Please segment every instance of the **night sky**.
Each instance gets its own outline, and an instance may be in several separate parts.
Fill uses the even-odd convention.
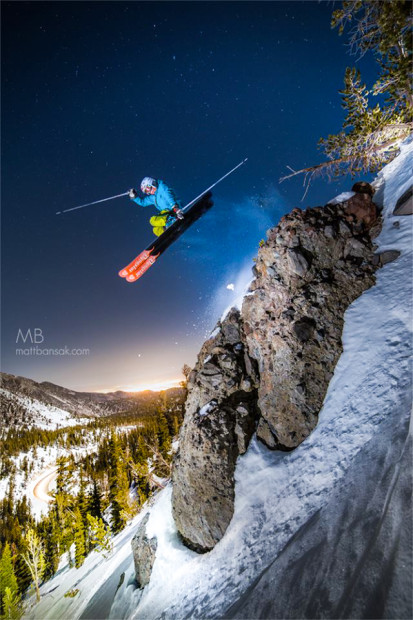
[[[338,131],[343,117],[338,91],[342,86],[345,67],[356,61],[347,54],[346,39],[330,29],[332,2],[2,2],[2,371],[48,381],[78,390],[130,389],[180,379],[183,363],[193,365],[202,341],[251,277],[252,260],[267,229],[294,206],[315,206],[350,188],[353,180],[316,181],[303,203],[303,178],[278,184],[288,165],[299,168],[322,161],[317,146],[318,138]],[[172,186],[185,204],[247,156],[249,162],[214,190],[214,208],[180,239],[137,284],[128,284],[116,274],[153,239],[148,220],[155,210],[139,208],[127,197],[58,216],[55,212],[139,187],[143,175],[162,179]],[[36,342],[15,343],[20,331],[37,328],[39,349],[89,349],[89,355],[18,356],[15,349],[36,346]],[[359,65],[368,84],[374,79],[373,63],[366,57]]]

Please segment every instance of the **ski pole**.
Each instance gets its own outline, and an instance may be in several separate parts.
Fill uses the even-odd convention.
[[[248,158],[243,159],[240,163],[227,173],[218,180],[190,202],[188,204],[183,207],[182,211],[184,211],[205,194],[213,188],[224,179],[234,172],[237,169],[245,163],[248,159]]]
[[[95,204],[125,196],[129,194],[129,191],[118,195],[103,199],[95,201],[82,205],[68,209],[67,209],[63,211],[56,212],[56,215],[79,209]]]
[[[199,195],[186,205],[182,210],[184,211],[205,194],[219,183],[231,174],[248,160],[248,158],[246,158],[240,162],[240,163],[205,190]],[[129,195],[129,191],[107,198],[95,201],[58,212],[56,212],[56,215],[68,212],[79,209],[96,204],[111,200],[128,195]]]

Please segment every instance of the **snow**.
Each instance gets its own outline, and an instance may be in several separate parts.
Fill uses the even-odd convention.
[[[96,552],[92,552],[86,559],[83,565],[78,569],[69,569],[67,563],[63,562],[54,578],[43,585],[41,589],[42,599],[39,604],[34,605],[34,595],[30,599],[28,608],[24,617],[41,620],[61,618],[80,618],[97,593],[104,597],[106,589],[114,589],[114,593],[119,580],[118,570],[131,556],[131,542],[137,526],[148,510],[145,509],[136,517],[118,534],[113,539],[113,553],[107,558]],[[73,589],[79,589],[79,594],[73,598],[65,598],[63,594]],[[103,613],[108,613],[108,609],[103,609],[99,617],[103,617]]]
[[[199,411],[198,416],[203,417],[209,414],[217,405],[217,401],[213,399],[202,407]]]
[[[340,194],[333,199],[329,201],[329,204],[334,205],[341,203],[348,200],[355,195],[355,192],[351,191],[349,192],[344,192]]]
[[[17,456],[10,457],[16,466],[16,470],[14,496],[15,500],[20,500],[25,494],[31,503],[32,508],[35,518],[39,517],[45,511],[45,507],[43,503],[38,503],[33,496],[33,489],[41,473],[53,465],[59,457],[69,455],[69,451],[61,448],[56,445],[51,445],[45,448],[43,447],[37,447],[35,451],[31,449],[27,452],[22,452]],[[10,477],[6,476],[0,480],[0,498],[5,498],[10,482]],[[22,470],[22,462],[27,458],[27,466],[30,473],[27,477]]]
[[[236,280],[233,290],[236,294],[230,304],[225,309],[220,318],[221,323],[224,321],[229,312],[233,309],[241,310],[243,300],[248,291],[253,280],[252,269],[250,263],[242,268]],[[218,307],[222,307],[221,298],[222,300],[222,291],[218,291],[215,302]]]
[[[12,393],[7,390],[0,388],[0,394],[7,398],[12,400],[25,409],[29,414],[29,419],[27,423],[27,427],[37,427],[42,429],[55,430],[62,427],[86,424],[90,422],[90,418],[83,418],[75,416],[60,408],[50,405],[46,405],[37,400]],[[30,418],[33,415],[33,422]]]
[[[60,397],[53,393],[53,395],[52,395],[54,399],[56,399],[65,404],[67,404],[67,400],[64,399]]]
[[[136,589],[130,539],[143,513],[118,537],[111,561],[89,557],[82,569],[66,571],[42,587],[42,593],[53,590],[32,612],[31,618],[81,617],[87,600],[107,597],[110,578],[124,561],[125,579],[108,606],[104,616],[117,619],[236,618],[256,618],[411,617],[411,536],[406,532],[412,521],[409,513],[411,484],[411,438],[409,431],[411,410],[412,280],[412,217],[392,217],[393,207],[410,182],[411,142],[404,145],[400,156],[379,175],[375,200],[383,204],[384,227],[377,240],[378,250],[399,249],[401,256],[378,271],[376,285],[359,297],[346,312],[343,339],[343,353],[337,365],[315,431],[291,453],[271,452],[255,439],[236,465],[235,514],[225,535],[212,551],[201,556],[185,548],[178,538],[171,511],[171,486],[165,489],[156,497],[147,526],[148,537],[156,536],[158,543],[151,581],[143,591]],[[79,599],[62,599],[62,593],[75,585],[80,589]]]
[[[77,460],[93,453],[97,450],[97,443],[89,441],[86,447],[79,447],[68,449],[57,448],[55,445],[48,448],[48,465],[44,468],[43,459],[41,467],[35,466],[35,473],[27,484],[21,484],[19,495],[25,494],[30,502],[33,515],[38,521],[42,515],[47,514],[49,508],[48,505],[52,498],[49,493],[52,493],[54,489],[54,482],[57,476],[57,469],[56,462],[59,457],[66,457],[72,454]],[[71,482],[76,483],[76,478],[73,478]],[[38,455],[41,449],[37,448]]]
[[[218,335],[220,331],[219,327],[217,327],[211,332],[208,338],[208,340],[210,340],[214,338]]]
[[[37,446],[35,450],[31,448],[28,452],[22,452],[17,456],[10,457],[16,468],[14,494],[14,499],[20,501],[25,494],[31,507],[32,514],[37,521],[48,512],[48,490],[53,492],[53,483],[56,476],[56,462],[58,458],[73,455],[77,460],[97,450],[97,441],[89,438],[85,439],[85,445],[81,447],[62,448],[57,442],[46,447]],[[4,498],[8,492],[10,481],[10,476],[6,476],[0,480],[0,499]],[[27,475],[21,470],[24,459],[27,463]],[[38,487],[36,494],[34,493],[35,487],[44,480],[46,481]]]

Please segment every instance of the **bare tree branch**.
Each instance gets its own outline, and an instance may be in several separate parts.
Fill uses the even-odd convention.
[[[385,142],[375,143],[379,132],[375,132],[370,135],[368,140],[360,147],[356,147],[353,153],[351,153],[346,157],[339,158],[328,161],[312,166],[298,170],[294,170],[291,166],[285,166],[293,172],[278,179],[280,183],[284,181],[300,174],[305,174],[304,184],[306,191],[305,196],[311,183],[312,177],[322,173],[326,170],[330,170],[342,164],[354,165],[366,162],[363,168],[367,168],[368,159],[374,154],[387,150],[391,147],[396,145],[402,141],[413,129],[413,123],[397,123],[399,124],[390,125],[381,130],[381,137],[392,129],[404,130],[405,134],[391,138]]]

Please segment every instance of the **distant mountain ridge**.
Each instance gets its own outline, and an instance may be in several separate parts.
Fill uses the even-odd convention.
[[[0,372],[0,420],[2,424],[11,425],[29,424],[36,426],[38,421],[41,426],[45,426],[45,420],[52,411],[55,419],[59,417],[59,411],[62,418],[62,422],[66,421],[70,424],[76,423],[76,418],[93,418],[126,412],[137,407],[142,407],[142,414],[160,403],[162,398],[159,393],[149,391],[134,393],[120,391],[107,393],[77,392],[49,382],[38,382],[27,378]],[[169,398],[183,399],[183,388],[172,388],[167,391]],[[70,423],[69,418],[75,418]]]

